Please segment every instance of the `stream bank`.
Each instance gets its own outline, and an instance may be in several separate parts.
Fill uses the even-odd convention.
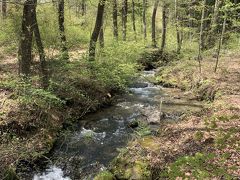
[[[158,132],[160,126],[165,122],[171,122],[173,123],[183,118],[186,114],[202,110],[202,106],[198,101],[179,98],[180,90],[163,88],[150,82],[155,78],[155,71],[144,71],[141,77],[133,84],[129,87],[129,93],[121,96],[113,106],[102,109],[85,117],[79,124],[77,128],[59,139],[51,155],[51,160],[44,172],[36,172],[34,180],[51,178],[74,179],[93,179],[98,173],[102,173],[109,168],[109,164],[116,158],[131,141],[139,137],[155,136]],[[161,101],[163,105],[159,105]],[[141,161],[139,165],[143,165]]]
[[[239,162],[240,156],[239,150],[240,142],[240,93],[240,62],[239,54],[231,53],[222,56],[218,72],[214,74],[213,69],[215,61],[212,57],[204,59],[202,69],[202,74],[199,74],[197,62],[183,59],[180,61],[173,62],[164,67],[159,68],[156,79],[158,83],[173,87],[178,87],[184,90],[178,95],[173,96],[178,99],[184,98],[199,100],[204,104],[203,110],[184,116],[181,121],[169,122],[162,124],[156,136],[141,137],[136,138],[129,142],[127,148],[123,149],[116,159],[112,163],[109,169],[112,174],[119,179],[190,179],[240,179],[240,166]]]

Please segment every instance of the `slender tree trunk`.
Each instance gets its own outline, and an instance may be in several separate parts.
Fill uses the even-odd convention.
[[[82,0],[81,5],[82,15],[83,17],[86,13],[86,4],[85,0]]]
[[[221,49],[223,42],[224,35],[226,27],[226,13],[224,14],[225,18],[224,16],[224,22],[223,22],[221,35],[218,46],[217,54],[215,67],[214,72],[217,72],[217,70],[219,59]]]
[[[194,23],[193,18],[194,18],[194,14],[195,10],[193,6],[194,6],[194,4],[195,0],[191,0],[190,6],[188,7],[189,9],[189,41],[192,42],[193,38],[193,31],[192,33]]]
[[[113,0],[113,34],[115,39],[118,40],[118,9],[117,6],[118,8],[117,1],[117,0]]]
[[[177,53],[179,54],[181,50],[182,43],[181,34],[179,30],[179,24],[178,9],[177,8],[178,2],[179,1],[175,0],[175,22],[176,28],[177,42]]]
[[[2,0],[2,8],[1,6],[2,10],[1,8],[2,13],[2,17],[5,18],[6,18],[7,14],[7,4],[6,0]]]
[[[67,46],[66,36],[65,33],[64,18],[64,0],[59,0],[58,7],[58,20],[59,26],[60,36],[61,44],[62,54],[64,59],[69,59],[68,51]]]
[[[145,41],[147,37],[147,33],[146,20],[146,0],[143,0],[143,27],[144,39]]]
[[[201,23],[200,27],[199,42],[199,47],[198,54],[199,70],[201,74],[201,66],[202,66],[201,64],[202,58],[203,42],[203,30],[204,26],[205,10],[206,0],[203,0],[203,6],[202,10]]]
[[[161,48],[161,52],[163,52],[165,48],[166,44],[166,40],[167,26],[167,7],[168,7],[166,3],[164,2],[163,2],[162,17],[162,37]]]
[[[99,39],[100,47],[103,48],[104,48],[104,23],[102,19],[102,24],[99,35]]]
[[[213,15],[211,22],[211,25],[214,30],[216,27],[218,17],[219,11],[220,1],[219,0],[215,0],[215,3]]]
[[[94,29],[91,36],[89,48],[89,60],[91,61],[95,60],[95,57],[96,43],[101,29],[103,17],[104,12],[105,0],[99,0],[97,12],[96,20]]]
[[[156,15],[159,2],[159,0],[155,0],[153,9],[152,18],[152,45],[153,47],[157,47],[156,36]]]
[[[22,24],[21,31],[21,35],[18,53],[19,65],[19,74],[21,74],[25,76],[29,76],[30,74],[30,67],[32,59],[32,44],[33,30],[32,26],[33,22],[34,2],[34,0],[27,0],[24,2],[23,9]]]
[[[136,29],[135,16],[135,4],[134,0],[132,0],[132,17],[133,29],[135,38],[136,40]]]
[[[123,0],[122,9],[122,21],[123,35],[123,41],[126,41],[127,25],[127,13],[128,9],[127,4],[128,4],[127,0]]]
[[[35,8],[33,12],[33,31],[35,36],[37,48],[38,50],[40,61],[40,74],[42,86],[45,90],[48,86],[48,76],[47,63],[45,58],[45,54],[43,44],[42,42],[40,33],[38,24],[36,15],[36,11],[37,1],[35,0]]]
[[[214,33],[216,33],[217,22],[219,11],[219,7],[220,3],[219,0],[215,0],[215,3],[213,15],[211,21],[211,30],[207,39],[208,42],[207,43],[211,45],[214,44],[215,40],[213,37],[214,35]]]

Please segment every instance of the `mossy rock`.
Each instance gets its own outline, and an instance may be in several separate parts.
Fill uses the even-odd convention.
[[[134,164],[134,165],[131,170],[131,178],[129,179],[149,179],[151,177],[151,173],[148,167],[150,167],[147,165],[149,164],[143,161],[136,161]]]
[[[114,175],[117,179],[151,179],[151,173],[150,171],[148,162],[140,159],[136,161],[132,162],[130,161],[132,158],[128,156],[124,156],[126,157],[118,157],[115,160],[111,170]]]
[[[106,170],[105,171],[101,171],[98,175],[94,177],[94,180],[115,180],[116,179],[112,173]]]
[[[155,139],[151,136],[146,136],[148,137],[145,137],[139,140],[139,144],[140,144],[142,148],[154,150],[156,151],[160,149],[160,144],[157,143]]]

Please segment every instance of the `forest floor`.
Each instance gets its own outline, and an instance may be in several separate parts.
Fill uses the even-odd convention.
[[[116,176],[131,179],[140,179],[144,178],[159,179],[190,179],[194,178],[201,179],[236,179],[240,178],[240,53],[230,53],[226,52],[221,58],[217,73],[213,72],[215,64],[215,59],[211,57],[204,59],[202,63],[202,72],[200,76],[197,64],[199,63],[192,60],[181,60],[173,62],[164,67],[158,69],[157,81],[163,85],[171,86],[183,90],[174,95],[179,99],[186,98],[204,101],[205,105],[202,111],[188,115],[182,120],[175,123],[163,122],[157,135],[138,138],[130,142],[126,150],[120,154],[110,169]]]

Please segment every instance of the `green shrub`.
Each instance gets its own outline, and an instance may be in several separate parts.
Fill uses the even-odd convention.
[[[3,88],[9,89],[14,92],[13,93],[12,98],[16,99],[23,105],[29,106],[33,105],[38,107],[42,109],[48,109],[51,107],[58,107],[63,106],[64,102],[51,92],[37,87],[34,87],[31,80],[27,81],[22,79],[11,79],[13,80],[4,81],[0,83],[0,87]]]

